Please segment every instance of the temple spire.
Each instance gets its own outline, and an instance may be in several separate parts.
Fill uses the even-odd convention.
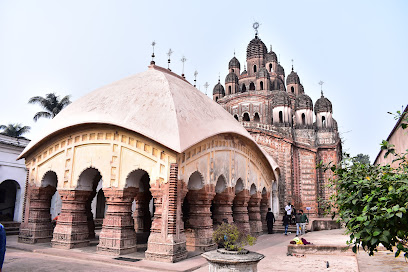
[[[322,86],[324,83],[323,81],[319,81],[319,83],[318,83],[321,87],[321,97],[323,97],[323,93]]]

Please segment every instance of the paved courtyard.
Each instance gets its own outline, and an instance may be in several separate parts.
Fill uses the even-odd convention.
[[[9,236],[8,245],[3,272],[9,272],[40,271],[44,272],[59,271],[73,271],[77,272],[88,271],[138,271],[142,272],[161,271],[189,271],[204,272],[208,271],[208,265],[202,256],[191,254],[189,259],[174,264],[155,262],[143,260],[144,253],[139,252],[123,256],[129,260],[118,260],[111,256],[96,254],[96,245],[87,248],[68,250],[54,249],[48,244],[29,245],[17,243],[17,236]],[[365,272],[388,271],[408,271],[408,266],[403,257],[394,258],[392,254],[385,251],[378,252],[375,257],[370,257],[364,252],[355,255],[350,252],[343,253],[339,251],[334,254],[326,254],[322,253],[314,254],[297,254],[293,256],[287,256],[287,244],[295,237],[293,233],[287,236],[280,234],[263,235],[258,238],[257,244],[248,249],[264,254],[265,258],[258,264],[258,271],[300,271],[304,272],[313,271],[356,271]],[[342,230],[312,232],[305,235],[305,239],[317,245],[344,246],[347,239]],[[131,262],[137,259],[141,261]]]

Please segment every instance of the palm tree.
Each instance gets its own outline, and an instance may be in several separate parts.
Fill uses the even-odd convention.
[[[32,127],[27,126],[23,126],[20,124],[8,124],[7,126],[5,125],[0,125],[0,129],[3,129],[2,134],[13,137],[21,137],[21,135],[22,135],[29,132],[31,128]]]
[[[36,113],[33,119],[36,121],[40,118],[42,117],[47,118],[53,118],[64,108],[71,103],[70,99],[70,95],[68,95],[59,100],[59,96],[58,96],[54,93],[49,93],[48,95],[47,93],[45,98],[41,96],[36,96],[29,99],[28,103],[33,104],[40,104],[40,106],[46,111],[41,111]]]

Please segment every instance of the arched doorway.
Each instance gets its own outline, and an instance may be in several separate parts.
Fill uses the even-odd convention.
[[[254,116],[254,122],[260,122],[260,117],[258,113],[256,112]]]
[[[19,202],[21,198],[20,195],[21,188],[19,184],[14,180],[4,180],[0,185],[0,222],[9,221],[17,221],[18,216],[18,212]]]
[[[252,81],[251,83],[250,81],[249,90],[255,90],[255,85]]]
[[[245,112],[243,115],[243,121],[245,121],[249,122],[250,120],[249,113]]]
[[[224,175],[220,175],[217,180],[215,188],[215,196],[212,203],[213,226],[216,227],[224,222],[227,223],[233,223],[232,210],[232,206],[235,195],[233,188],[227,187],[227,183]]]

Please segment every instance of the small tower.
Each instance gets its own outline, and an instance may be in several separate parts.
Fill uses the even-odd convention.
[[[323,91],[321,91],[321,98],[319,98],[316,102],[314,107],[316,118],[316,125],[318,130],[331,130],[335,127],[334,122],[332,116],[332,103],[323,95]]]
[[[276,126],[285,127],[290,127],[292,124],[292,117],[291,100],[289,96],[285,91],[280,90],[278,91],[274,91],[274,95],[272,101],[272,124]]]
[[[276,74],[277,70],[277,66],[278,62],[276,53],[272,51],[272,47],[271,45],[270,50],[265,56],[265,67],[268,71],[269,73],[274,74],[272,73]]]
[[[228,68],[229,69],[229,73],[235,73],[239,78],[240,72],[240,63],[236,57],[235,58],[235,54],[234,52],[234,57],[230,60]]]
[[[301,94],[296,98],[295,103],[295,119],[296,121],[295,128],[302,129],[312,129],[313,127],[313,103],[311,99],[308,95],[304,94]]]
[[[288,76],[286,80],[287,90],[288,93],[294,96],[298,96],[299,94],[303,93],[303,85],[301,89],[300,87],[301,83],[300,84],[300,79],[297,73],[294,71],[293,64],[292,65],[292,70],[290,74]]]
[[[235,73],[231,71],[226,77],[225,82],[225,89],[226,87],[225,95],[229,95],[233,94],[238,93],[239,87],[238,81],[238,77]]]
[[[224,87],[220,84],[220,80],[218,80],[218,82],[215,86],[213,90],[213,100],[217,102],[219,99],[225,96],[225,92]]]
[[[256,89],[259,90],[269,90],[270,86],[270,77],[269,73],[265,67],[261,67],[257,73],[256,74]]]

